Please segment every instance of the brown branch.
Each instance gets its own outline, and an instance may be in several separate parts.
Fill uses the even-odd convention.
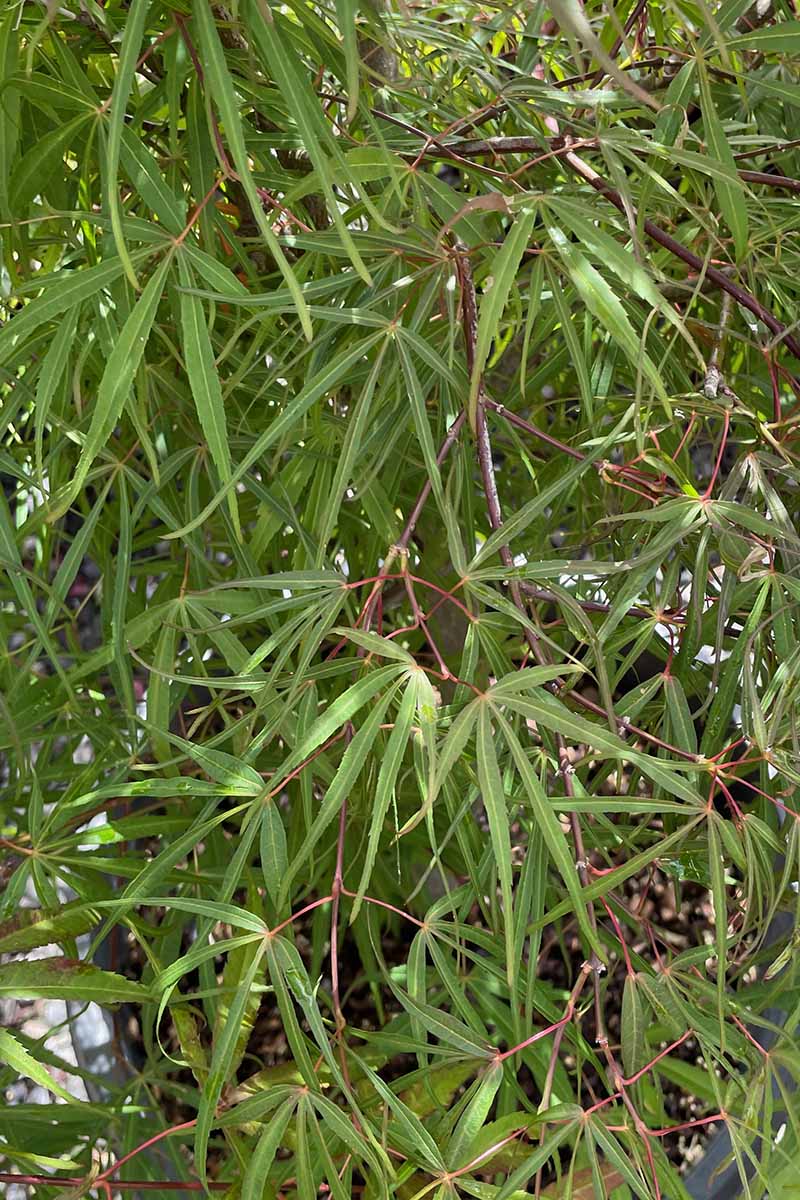
[[[416,154],[407,153],[401,156],[409,160],[430,158],[445,159],[458,162],[483,157],[491,158],[518,154],[522,155],[539,154],[549,145],[548,157],[563,155],[570,151],[570,144],[563,134],[549,138],[527,135],[466,139],[445,142],[393,118],[393,122],[421,137],[426,137],[428,145]],[[742,181],[800,193],[800,180],[769,172],[742,170],[737,171]],[[758,153],[766,153],[784,146],[754,151],[748,151],[738,157],[752,156]],[[598,141],[594,137],[590,139],[581,139],[581,145]],[[794,145],[788,142],[787,147]]]
[[[732,308],[732,297],[727,293],[723,293],[719,322],[715,335],[712,351],[708,361],[708,367],[703,386],[704,394],[710,399],[716,399],[720,390],[725,394],[733,398],[733,394],[726,384],[719,364],[721,351]]]

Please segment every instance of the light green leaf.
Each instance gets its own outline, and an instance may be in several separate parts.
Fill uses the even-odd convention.
[[[627,974],[623,989],[621,1016],[621,1042],[623,1069],[629,1078],[637,1073],[646,1063],[645,1024],[645,1010],[636,975]]]
[[[9,1030],[0,1029],[0,1062],[5,1063],[21,1075],[40,1085],[69,1104],[79,1103],[76,1098],[53,1077],[43,1064],[39,1062]]]
[[[501,1064],[497,1063],[491,1065],[477,1084],[474,1094],[455,1127],[447,1149],[449,1167],[451,1171],[466,1164],[474,1156],[473,1144],[489,1114],[503,1078],[503,1069]]]
[[[380,657],[389,659],[403,663],[412,668],[416,669],[416,664],[412,655],[396,642],[380,636],[374,633],[347,627],[336,627],[331,630],[332,635],[343,638]]]

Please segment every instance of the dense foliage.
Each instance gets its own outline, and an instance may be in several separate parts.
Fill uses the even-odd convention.
[[[749,1195],[788,1196],[800,1147],[792,1034],[800,996],[794,959],[798,872],[798,406],[800,24],[789,3],[563,0],[525,4],[238,0],[229,10],[207,0],[6,5],[0,25],[0,215],[4,268],[0,339],[2,624],[0,994],[112,1006],[127,1077],[98,1080],[13,1026],[0,1034],[4,1084],[21,1075],[48,1086],[60,1106],[9,1105],[0,1117],[3,1180],[18,1172],[38,1196],[132,1194],[132,1179],[243,1197],[604,1197],[686,1197],[686,1162],[708,1131],[725,1136]],[[91,1100],[75,1100],[62,1081],[79,1075]]]

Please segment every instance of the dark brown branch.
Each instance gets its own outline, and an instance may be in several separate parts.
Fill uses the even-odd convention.
[[[743,170],[738,172],[740,179],[746,182],[756,183],[796,192],[800,192],[800,180],[767,172]]]

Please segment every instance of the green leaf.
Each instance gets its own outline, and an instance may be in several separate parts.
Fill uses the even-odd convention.
[[[328,209],[342,244],[355,269],[368,286],[372,281],[341,211],[340,201],[333,188],[329,167],[328,151],[338,158],[335,142],[322,116],[318,101],[298,63],[292,41],[283,35],[280,18],[265,3],[249,5],[252,30],[257,48],[285,99],[300,135],[301,141],[313,163],[328,204]]]
[[[63,943],[93,929],[99,920],[98,911],[80,902],[67,904],[61,910],[21,909],[12,917],[0,924],[0,953],[17,953],[54,943]]]
[[[194,18],[199,32],[206,82],[207,95],[211,96],[221,115],[234,163],[258,227],[286,283],[293,300],[306,337],[310,342],[312,335],[311,319],[297,278],[289,264],[265,214],[253,179],[239,113],[238,103],[214,22],[211,6],[201,2],[193,7]]]
[[[469,567],[470,573],[488,558],[496,554],[501,547],[508,544],[531,525],[557,497],[566,498],[575,483],[583,477],[595,463],[601,459],[618,440],[621,431],[628,422],[627,413],[610,433],[575,464],[565,471],[550,485],[542,489],[539,494],[519,509],[484,541],[473,558]]]
[[[260,829],[260,857],[265,887],[273,903],[277,904],[283,881],[288,871],[288,859],[286,834],[280,813],[274,799],[268,798],[264,801]]]
[[[131,284],[138,291],[139,285],[124,235],[118,178],[117,177],[127,102],[134,79],[151,0],[132,0],[126,18],[119,57],[112,92],[106,139],[106,153],[105,162],[107,197],[114,239],[120,261]]]
[[[108,360],[99,385],[91,422],[74,476],[64,495],[57,500],[55,515],[62,514],[81,490],[95,458],[108,441],[130,392],[134,377],[141,361],[163,292],[171,263],[170,256],[166,256],[153,273],[121,331],[113,351]]]
[[[504,697],[506,704],[514,711],[539,723],[544,727],[578,742],[584,742],[601,753],[615,758],[626,759],[641,769],[643,773],[671,793],[698,807],[702,807],[702,801],[697,791],[689,785],[671,764],[662,763],[651,756],[629,747],[621,738],[601,726],[570,711],[554,697],[540,690],[535,698]]]
[[[699,77],[704,125],[709,151],[725,171],[725,175],[714,175],[714,188],[723,217],[734,238],[734,252],[737,259],[742,260],[748,253],[749,231],[744,188],[738,176],[735,162],[712,96],[710,80],[702,59],[699,64]]]
[[[360,1057],[359,1065],[379,1096],[383,1099],[410,1146],[414,1147],[422,1162],[435,1172],[446,1170],[446,1164],[434,1139],[423,1124],[414,1108],[408,1105],[372,1070],[364,1059]]]
[[[623,990],[621,1017],[621,1043],[623,1067],[628,1078],[634,1075],[646,1064],[645,1011],[636,975],[627,974]]]
[[[319,811],[305,837],[302,847],[295,855],[284,876],[280,891],[281,897],[286,897],[291,883],[312,852],[318,841],[340,811],[365,763],[375,741],[394,692],[394,688],[377,703],[353,736],[343,755],[338,769],[327,790]],[[368,697],[374,696],[376,689],[370,689],[367,693]],[[396,675],[396,669],[388,668],[392,673]],[[354,684],[351,693],[359,686]],[[309,744],[310,736],[304,743]]]
[[[12,175],[12,163],[15,156],[19,134],[20,98],[18,91],[11,91],[9,95],[0,93],[0,213],[5,221],[10,215],[8,201],[8,185]],[[11,79],[17,70],[20,49],[17,36],[18,20],[18,12],[12,8],[6,12],[0,24],[0,79]]]
[[[444,495],[436,452],[429,424],[424,393],[405,339],[405,331],[400,326],[396,340],[398,353],[406,382],[414,421],[428,477],[439,505],[444,507]]]
[[[246,1168],[242,1181],[241,1196],[243,1200],[262,1200],[266,1179],[296,1106],[294,1098],[284,1102],[265,1127],[258,1141]]]
[[[412,668],[416,667],[415,661],[412,655],[400,645],[396,643],[371,632],[345,627],[336,627],[331,630],[332,635],[343,638],[359,646],[371,654],[403,663]]]
[[[293,400],[256,440],[254,444],[235,469],[228,484],[220,489],[212,500],[188,522],[180,528],[164,535],[168,538],[183,537],[202,524],[256,462],[263,457],[267,449],[286,434],[325,393],[329,392],[383,335],[383,332],[373,335],[355,346],[347,345],[313,378],[303,386]],[[0,347],[3,335],[0,331]]]
[[[682,685],[676,677],[669,675],[664,681],[664,693],[669,719],[669,734],[667,740],[693,754],[697,754],[697,738],[690,708]]]
[[[556,215],[560,223],[568,227],[576,236],[583,247],[592,250],[604,268],[612,270],[624,285],[638,295],[650,308],[655,309],[677,330],[693,350],[701,369],[705,369],[704,359],[681,318],[660,292],[652,279],[630,251],[624,248],[595,222],[587,220],[581,207],[561,197],[548,196],[547,205]]]
[[[314,722],[276,773],[276,781],[286,777],[324,742],[343,727],[355,714],[387,685],[397,680],[398,674],[405,668],[393,665],[369,671],[332,701],[323,714]]]
[[[650,1193],[643,1181],[630,1166],[630,1157],[622,1148],[617,1140],[606,1128],[600,1119],[594,1116],[589,1119],[589,1130],[601,1153],[616,1170],[621,1174],[625,1182],[634,1194],[645,1200],[649,1200]]]
[[[394,796],[396,783],[402,761],[406,751],[417,706],[418,692],[413,676],[406,686],[393,728],[387,742],[378,777],[372,809],[368,840],[361,876],[349,921],[354,922],[358,916],[376,861],[387,812]]]
[[[493,712],[488,703],[482,703],[479,709],[477,731],[477,756],[478,780],[488,821],[494,861],[499,878],[503,909],[503,924],[505,935],[507,978],[513,990],[517,967],[513,955],[513,881],[511,863],[511,846],[509,830],[509,819],[495,747],[495,735],[492,728]]]
[[[800,45],[800,20],[786,20],[752,30],[747,33],[727,40],[727,45],[729,50],[767,52],[774,51],[785,54],[792,54]]]
[[[192,286],[193,278],[183,256],[179,260],[179,276],[183,289],[180,294],[180,305],[183,347],[188,379],[198,416],[212,459],[223,484],[229,486],[232,476],[230,446],[227,430],[223,395],[202,303],[196,296],[188,294],[185,289]],[[237,537],[242,537],[235,490],[227,490],[228,502]]]
[[[348,97],[347,120],[352,123],[358,109],[360,65],[358,49],[356,25],[358,6],[357,0],[336,0],[336,14],[344,49],[346,68],[346,81]]]
[[[722,820],[713,810],[707,819],[708,841],[708,856],[711,879],[711,889],[714,906],[714,927],[715,933],[717,997],[720,1031],[720,1046],[723,1051],[725,1047],[725,993],[726,989],[728,922],[727,897],[725,887],[725,871],[718,822]]]
[[[43,360],[37,383],[35,405],[35,458],[37,474],[40,490],[44,491],[43,445],[51,403],[64,377],[73,345],[80,312],[79,306],[75,306],[60,324],[51,341]]]
[[[392,1172],[388,1155],[374,1138],[369,1139],[357,1133],[353,1122],[335,1105],[321,1093],[309,1093],[309,1103],[317,1109],[327,1128],[333,1131],[350,1151],[356,1154],[368,1164],[379,1177]]]
[[[496,722],[511,753],[532,810],[537,830],[546,843],[550,856],[559,872],[568,891],[574,907],[574,913],[588,946],[604,961],[605,952],[587,916],[574,855],[568,848],[563,830],[521,745],[511,727],[496,709],[494,713]]]
[[[548,221],[547,226],[549,237],[566,266],[569,279],[580,295],[587,308],[601,323],[627,355],[631,362],[639,366],[659,397],[667,405],[668,400],[661,374],[644,349],[640,338],[635,331],[619,297],[601,275],[588,261],[575,244],[569,240],[558,226]]]
[[[448,1162],[451,1171],[466,1164],[473,1156],[473,1145],[477,1136],[489,1114],[502,1081],[503,1073],[502,1065],[498,1063],[490,1066],[478,1083],[473,1096],[459,1120],[448,1145]]]
[[[440,1011],[413,999],[388,980],[390,988],[404,1009],[419,1022],[421,1027],[430,1035],[472,1058],[488,1060],[494,1057],[495,1052],[492,1047],[477,1040],[470,1029],[463,1023],[444,1011]]]
[[[494,1200],[516,1200],[517,1189],[524,1186],[547,1161],[556,1154],[557,1149],[574,1131],[577,1122],[573,1119],[566,1120],[547,1135],[540,1145],[524,1160],[522,1164],[510,1173],[504,1183],[495,1194]]]
[[[148,999],[148,989],[141,984],[95,966],[91,963],[58,957],[50,957],[29,961],[17,961],[0,964],[0,994],[21,1000],[43,998],[64,1000],[93,1001],[101,1005],[110,1005],[127,1001],[142,1002]]]
[[[295,1062],[307,1087],[316,1091],[319,1086],[319,1079],[309,1052],[305,1036],[300,1027],[292,1000],[288,990],[285,975],[287,960],[283,939],[279,938],[267,939],[266,948],[270,978],[275,990],[275,994],[283,1023],[285,1034]]]
[[[6,361],[23,342],[25,338],[49,321],[59,317],[63,312],[73,309],[115,283],[125,273],[120,259],[111,258],[86,269],[65,276],[60,272],[37,279],[37,290],[41,288],[41,294],[15,315],[13,322],[8,322],[0,332],[0,360]],[[139,260],[143,261],[153,252],[149,249],[138,253]]]
[[[167,733],[169,742],[180,748],[193,760],[215,781],[224,787],[228,795],[256,796],[262,794],[265,789],[264,780],[250,765],[234,756],[219,750],[184,739],[175,734]]]
[[[20,1075],[32,1080],[69,1104],[79,1103],[75,1097],[54,1078],[46,1069],[22,1044],[10,1031],[0,1029],[0,1062],[5,1063]]]
[[[341,510],[341,503],[352,475],[353,467],[359,450],[364,440],[374,398],[378,384],[387,342],[380,349],[365,386],[359,398],[355,414],[348,424],[341,455],[331,489],[334,500],[324,511],[320,528],[318,562],[324,561],[327,546]]]
[[[481,300],[469,395],[468,412],[470,424],[474,431],[479,393],[486,363],[492,343],[497,336],[505,307],[518,273],[520,264],[538,214],[535,206],[523,208],[516,216],[515,220],[492,264],[492,283],[488,291],[484,287],[484,294]]]
[[[26,153],[17,165],[10,182],[9,202],[13,210],[21,215],[26,212],[29,202],[39,193],[44,193],[53,175],[63,168],[63,155],[68,151],[91,118],[89,114],[84,113],[50,131]]]
[[[215,1039],[207,1078],[199,1105],[194,1141],[195,1165],[201,1181],[205,1184],[207,1177],[206,1158],[209,1135],[213,1125],[220,1094],[234,1067],[237,1043],[239,1039],[245,1011],[250,1001],[250,991],[264,958],[265,945],[263,941],[256,949],[231,1001],[219,1036]]]

